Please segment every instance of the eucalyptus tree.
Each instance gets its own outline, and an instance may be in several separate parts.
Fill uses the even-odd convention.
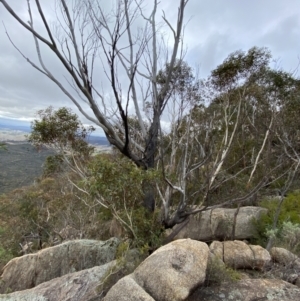
[[[102,128],[109,142],[138,166],[146,170],[156,167],[155,155],[158,149],[159,133],[161,118],[169,99],[168,95],[176,61],[182,59],[183,52],[183,37],[184,15],[188,0],[178,0],[178,7],[176,21],[170,20],[164,11],[159,15],[159,0],[147,1],[119,0],[109,3],[99,0],[75,0],[71,1],[61,0],[56,1],[56,24],[52,29],[48,11],[43,10],[41,1],[35,0],[36,10],[32,9],[31,1],[27,1],[29,17],[29,22],[23,20],[21,15],[17,14],[8,1],[1,0],[0,3],[23,28],[32,34],[38,58],[37,64],[23,53],[12,40],[13,45],[28,62],[34,68],[53,81],[76,106],[83,116],[96,125]],[[45,45],[65,70],[71,87],[63,84],[43,59],[43,53]],[[132,109],[140,128],[140,138],[137,142],[131,134],[129,120]],[[165,64],[169,64],[164,83],[157,84],[158,72]],[[149,197],[147,206],[153,209],[155,205],[154,197]],[[111,88],[111,93],[101,88],[101,81],[106,86],[107,80]],[[41,23],[44,28],[39,31],[35,25],[36,21]],[[103,77],[99,79],[99,69],[103,70]],[[144,125],[147,118],[148,127]],[[135,152],[130,151],[135,146]]]
[[[259,192],[269,187],[276,189],[283,182],[282,189],[290,183],[299,166],[297,156],[298,135],[289,122],[287,116],[298,124],[293,111],[298,101],[299,81],[292,75],[270,67],[271,55],[267,49],[254,47],[247,52],[238,51],[231,54],[215,69],[211,73],[208,79],[194,85],[197,89],[197,94],[192,97],[182,99],[189,99],[191,106],[185,114],[174,122],[170,133],[165,139],[169,142],[163,152],[163,167],[165,179],[168,185],[157,185],[163,209],[165,226],[170,227],[185,220],[189,215],[206,210],[222,206],[239,206],[256,197]],[[178,90],[176,100],[181,99]]]
[[[68,170],[70,169],[82,178],[83,178],[85,173],[84,171],[87,160],[89,160],[94,151],[94,147],[88,144],[88,139],[91,133],[95,130],[92,126],[88,127],[84,127],[77,115],[67,108],[63,107],[55,111],[51,106],[44,110],[40,110],[36,113],[38,118],[33,121],[31,125],[32,131],[27,137],[28,141],[34,145],[38,149],[45,147],[53,150],[56,154],[47,158],[45,166],[45,172],[48,173],[47,168],[55,170],[55,165],[58,170],[63,171],[65,166]]]
[[[299,187],[300,148],[300,125],[299,118],[297,117],[300,112],[300,100],[299,96],[300,88],[300,80],[291,74],[280,70],[278,71],[270,71],[267,78],[268,80],[268,88],[274,97],[277,110],[276,129],[274,130],[275,136],[272,142],[273,154],[280,159],[281,168],[279,173],[280,181],[275,182],[275,187],[277,190],[279,198],[271,229],[274,234],[278,226],[279,218],[286,195],[293,189],[298,189]],[[274,242],[274,236],[270,236],[266,248],[270,249]]]

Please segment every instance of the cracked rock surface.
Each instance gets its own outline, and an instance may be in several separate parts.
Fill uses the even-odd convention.
[[[12,259],[3,269],[0,279],[0,293],[4,294],[8,291],[13,292],[32,288],[42,283],[61,276],[97,266],[100,266],[109,262],[115,259],[116,250],[120,241],[114,237],[106,241],[88,240],[78,240],[68,241],[56,246],[44,249],[36,253],[26,255]]]
[[[267,250],[258,245],[249,245],[242,241],[227,241],[223,242],[215,241],[210,245],[210,251],[220,259],[227,265],[235,269],[253,269],[262,270],[271,260],[271,256]]]

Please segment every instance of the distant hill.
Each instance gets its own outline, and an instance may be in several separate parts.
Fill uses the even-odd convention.
[[[30,123],[25,121],[21,121],[13,119],[11,119],[0,117],[0,129],[12,130],[17,131],[25,132],[27,133],[31,131]]]
[[[0,141],[22,141],[20,140],[26,141],[25,135],[31,132],[31,128],[29,122],[14,120],[1,117],[0,118]],[[108,146],[110,145],[106,137],[102,136],[90,135],[87,140],[91,144],[97,146]]]
[[[47,156],[53,154],[53,151],[45,150],[38,152],[31,144],[27,143],[6,143],[6,150],[0,150],[0,194],[7,192],[20,187],[29,185],[33,184],[35,179],[42,174],[43,165]]]
[[[0,150],[0,194],[4,193],[23,186],[31,185],[37,177],[41,175],[43,167],[46,157],[54,153],[53,151],[49,150],[38,152],[31,144],[27,143],[25,135],[31,132],[30,124],[22,121],[8,119],[0,117],[0,142],[5,142],[7,145],[5,150]],[[104,151],[110,149],[108,140],[104,136],[88,136],[88,143]]]
[[[3,130],[10,130],[24,132],[28,133],[32,130],[31,129],[25,126],[20,126],[16,125],[16,126],[11,125],[7,126],[9,125],[0,124],[0,129]]]
[[[89,141],[87,142],[93,145],[98,146],[96,145],[106,146],[110,145],[110,144],[107,139],[106,137],[96,136],[89,136],[87,140]]]

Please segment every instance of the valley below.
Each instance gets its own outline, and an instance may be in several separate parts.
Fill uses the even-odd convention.
[[[33,146],[25,141],[7,141],[5,148],[0,150],[0,194],[6,193],[14,189],[33,184],[35,179],[42,174],[43,165],[47,156],[53,154],[53,151],[45,149],[41,151],[37,151]]]
[[[33,184],[38,177],[42,175],[43,165],[47,157],[54,154],[54,151],[47,149],[46,148],[38,151],[34,146],[27,142],[26,137],[29,133],[18,129],[0,128],[0,142],[5,143],[5,148],[0,150],[0,194],[7,193],[12,190]],[[108,152],[112,149],[108,144],[106,138],[94,136],[89,138],[90,142],[95,148],[95,153]]]

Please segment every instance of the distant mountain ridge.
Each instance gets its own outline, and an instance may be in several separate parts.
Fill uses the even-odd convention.
[[[0,117],[0,131],[15,131],[22,132],[26,134],[31,132],[31,127],[29,122],[23,121],[22,121]],[[91,144],[93,145],[106,146],[110,145],[106,137],[100,136],[96,136],[92,135],[88,137],[87,141]],[[5,141],[14,141],[14,137],[13,134],[11,138],[1,139],[0,140]],[[7,134],[6,132],[6,136],[7,138]],[[24,137],[24,141],[26,140]],[[1,132],[0,135],[1,137]]]
[[[31,131],[30,123],[25,121],[21,121],[13,119],[11,119],[0,117],[0,129],[11,130],[15,130],[25,132],[27,133]]]
[[[109,146],[110,144],[107,139],[106,137],[98,136],[89,136],[87,140],[89,144],[96,145]]]
[[[25,126],[20,126],[16,125],[18,126],[9,125],[11,126],[0,124],[0,129],[3,130],[11,130],[24,132],[28,133],[32,130],[31,129]]]

